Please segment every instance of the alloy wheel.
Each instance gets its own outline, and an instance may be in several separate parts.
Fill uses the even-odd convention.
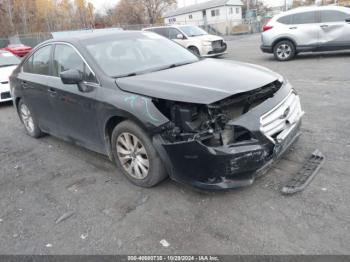
[[[144,146],[140,140],[134,135],[129,133],[121,133],[117,139],[117,146],[116,144],[117,154],[120,162],[125,171],[133,178],[141,180],[146,178],[148,174],[150,165],[148,155],[146,150]]]
[[[28,107],[24,104],[22,104],[20,110],[21,117],[23,122],[26,129],[29,133],[33,133],[35,128],[34,123],[34,121],[30,111]]]
[[[286,44],[282,44],[280,45],[279,45],[276,52],[277,52],[277,56],[281,59],[283,60],[288,59],[292,52],[292,48],[288,45]]]

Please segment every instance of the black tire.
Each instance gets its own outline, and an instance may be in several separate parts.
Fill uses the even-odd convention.
[[[38,138],[42,136],[43,136],[43,132],[40,129],[36,118],[33,114],[29,106],[21,99],[18,104],[18,112],[20,119],[23,124],[25,128],[26,133],[30,136],[34,138]],[[32,119],[32,124],[31,128],[29,128],[22,110],[24,110],[25,106],[28,110],[29,114],[28,116]]]
[[[278,61],[288,61],[294,58],[296,54],[296,50],[294,45],[293,42],[292,42],[288,40],[283,40],[275,44],[275,45],[273,50],[274,56]]]
[[[192,46],[187,49],[197,56],[200,57],[200,53],[198,49],[199,48],[197,48],[193,46]]]
[[[158,154],[153,145],[151,140],[144,130],[139,127],[138,125],[131,121],[126,121],[122,122],[115,127],[112,134],[112,140],[111,138],[113,156],[118,167],[129,180],[136,185],[142,187],[152,187],[158,184],[166,178],[168,177],[166,170]],[[130,134],[136,137],[141,143],[144,147],[149,164],[148,173],[144,178],[136,178],[129,174],[125,167],[123,165],[118,155],[117,142],[120,149],[120,144],[118,138],[124,134]],[[137,166],[133,169],[136,170]]]

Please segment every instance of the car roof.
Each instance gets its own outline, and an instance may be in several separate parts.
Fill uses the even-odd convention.
[[[151,29],[164,28],[179,28],[185,26],[193,26],[195,25],[186,24],[182,24],[180,25],[172,25],[160,26],[152,27],[144,28],[143,30]]]
[[[59,42],[65,42],[73,44],[73,45],[82,41],[88,40],[92,40],[101,38],[110,37],[115,37],[116,39],[123,36],[128,35],[132,36],[133,35],[137,36],[143,33],[145,33],[141,31],[115,31],[111,32],[95,32],[78,34],[73,36],[69,36],[59,37],[48,40],[44,42],[37,46],[41,46],[47,44]]]
[[[327,5],[329,6],[312,6],[298,7],[287,11],[279,14],[274,17],[274,19],[278,19],[279,18],[287,15],[300,13],[310,11],[314,11],[329,10],[333,10],[342,11],[350,14],[350,8],[339,6],[331,6]]]

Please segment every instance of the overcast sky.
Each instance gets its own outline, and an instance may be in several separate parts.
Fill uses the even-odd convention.
[[[104,11],[106,8],[115,6],[118,2],[120,0],[86,0],[94,4],[97,12]],[[208,1],[209,0],[177,0],[178,4],[178,7],[182,7],[186,5],[186,6],[194,4]],[[284,2],[284,0],[263,0],[263,2],[269,6],[273,6],[278,5],[282,2]],[[290,2],[293,0],[288,0],[286,1]]]

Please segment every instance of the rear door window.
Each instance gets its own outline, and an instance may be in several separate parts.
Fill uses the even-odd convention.
[[[154,28],[153,31],[154,32],[167,38],[169,38],[169,32],[168,28]]]
[[[48,44],[48,46],[43,47],[36,51],[25,63],[23,67],[23,71],[29,73],[37,74],[42,75],[51,75],[50,65],[51,53],[52,46]]]
[[[345,20],[350,18],[350,15],[340,11],[330,10],[324,10],[326,11],[321,11],[321,21],[322,23],[333,22],[345,22]]]
[[[317,23],[316,14],[317,13],[313,11],[311,12],[307,12],[299,13],[292,15],[292,24],[306,24]]]

